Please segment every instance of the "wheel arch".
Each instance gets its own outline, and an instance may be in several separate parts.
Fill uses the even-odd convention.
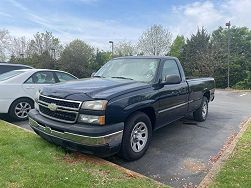
[[[138,109],[131,112],[127,115],[126,119],[127,119],[135,113],[137,112],[141,112],[146,114],[149,118],[151,122],[152,126],[153,131],[154,130],[156,121],[156,115],[153,107],[141,107],[143,108],[138,108]]]
[[[18,100],[23,99],[27,99],[31,101],[34,107],[34,105],[35,101],[30,97],[26,97],[28,96],[24,97],[20,97],[14,100],[10,105],[8,111],[9,114],[11,107],[15,101],[16,102]]]
[[[204,96],[208,99],[208,103],[210,100],[210,91],[208,90],[206,90],[203,95]]]

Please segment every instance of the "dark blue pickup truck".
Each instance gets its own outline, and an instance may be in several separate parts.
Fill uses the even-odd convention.
[[[187,113],[193,113],[194,119],[198,121],[205,121],[208,113],[208,103],[214,99],[215,83],[213,78],[190,79],[186,80],[183,69],[178,59],[173,57],[151,57],[137,56],[135,57],[126,57],[116,58],[108,62],[102,67],[90,78],[78,80],[46,87],[42,91],[38,91],[34,110],[30,111],[29,116],[29,123],[36,133],[46,140],[68,149],[93,154],[100,156],[108,156],[117,153],[123,158],[127,160],[136,160],[143,156],[148,148],[151,141],[153,131],[184,117]]]

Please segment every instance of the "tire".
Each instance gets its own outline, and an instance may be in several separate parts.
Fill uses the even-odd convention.
[[[140,112],[136,112],[127,119],[124,130],[119,156],[128,161],[131,161],[136,160],[140,158],[144,155],[148,148],[151,141],[152,135],[152,127],[151,122],[148,116],[144,113]]]
[[[34,102],[30,99],[25,98],[21,98],[16,100],[11,104],[9,111],[9,115],[13,120],[22,121],[27,120],[28,118],[28,114],[30,110],[34,108]]]
[[[193,114],[194,120],[201,122],[205,121],[207,117],[208,113],[208,99],[204,96],[203,95],[202,102],[200,108],[196,110]]]

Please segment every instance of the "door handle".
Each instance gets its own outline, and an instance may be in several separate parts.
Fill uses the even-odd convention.
[[[34,89],[36,87],[31,86],[27,86],[26,89]]]
[[[172,91],[171,93],[172,95],[176,95],[179,94],[179,91]]]

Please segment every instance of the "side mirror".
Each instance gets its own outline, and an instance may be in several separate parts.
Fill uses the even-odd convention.
[[[92,78],[94,76],[96,72],[93,72],[91,75]]]
[[[178,84],[182,81],[181,80],[180,76],[176,75],[167,75],[163,81],[162,80],[162,84]]]

